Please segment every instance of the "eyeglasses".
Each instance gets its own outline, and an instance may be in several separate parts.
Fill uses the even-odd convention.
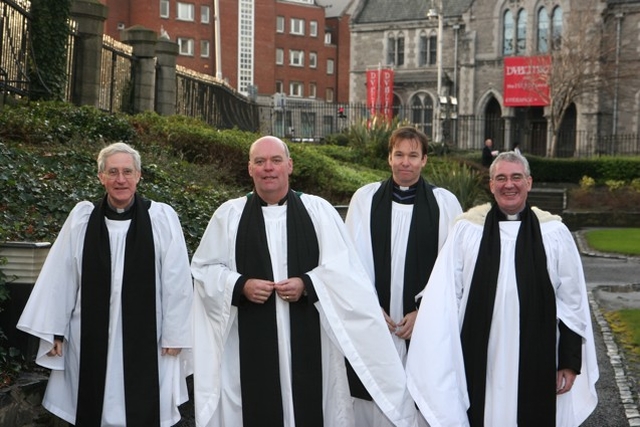
[[[121,174],[126,180],[130,180],[134,178],[135,178],[136,172],[135,170],[131,169],[127,169],[119,170],[114,168],[103,172],[103,175],[109,180],[116,180]]]
[[[526,177],[522,174],[514,174],[510,176],[502,175],[498,175],[491,179],[494,181],[501,184],[507,183],[508,180],[511,180],[512,183],[517,184],[521,183]]]

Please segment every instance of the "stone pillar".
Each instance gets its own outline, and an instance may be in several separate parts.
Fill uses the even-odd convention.
[[[133,50],[133,112],[138,113],[146,111],[154,111],[156,70],[156,52],[157,34],[152,30],[139,26],[134,26],[127,29],[122,32],[122,41],[132,46]]]
[[[512,129],[514,120],[514,116],[503,116],[504,124],[504,150],[511,150],[513,146],[516,141],[513,141],[513,133]],[[521,145],[520,149],[523,151],[526,149],[522,141],[518,141]]]
[[[158,40],[156,46],[157,67],[156,70],[158,74],[156,80],[157,87],[156,94],[156,112],[161,115],[166,116],[174,115],[176,111],[176,64],[179,47],[177,43],[173,42],[166,36],[161,36]]]
[[[78,34],[75,50],[72,101],[75,105],[88,105],[98,107],[99,103],[101,84],[100,80],[104,22],[107,17],[107,8],[97,0],[76,0],[72,2],[70,15],[78,24],[77,30]]]

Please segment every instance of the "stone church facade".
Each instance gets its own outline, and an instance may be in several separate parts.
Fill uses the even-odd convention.
[[[350,102],[367,102],[367,71],[374,69],[392,69],[394,73],[393,98],[395,115],[420,127],[434,140],[464,149],[480,149],[486,138],[493,138],[495,147],[509,150],[517,141],[522,151],[537,155],[570,156],[618,153],[629,149],[638,151],[638,135],[640,131],[640,78],[637,71],[640,64],[640,0],[361,0],[351,19],[351,57]],[[552,57],[551,67],[560,67],[554,56],[569,46],[578,46],[585,51],[596,48],[598,59],[592,64],[565,63],[561,66],[572,68],[549,81],[548,85],[573,85],[573,96],[560,121],[549,103],[525,101],[511,97],[511,69],[505,64],[531,65],[534,58]],[[598,77],[584,84],[581,79],[568,77],[582,69]]]

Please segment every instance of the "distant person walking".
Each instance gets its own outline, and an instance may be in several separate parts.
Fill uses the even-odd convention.
[[[486,138],[484,147],[482,151],[482,165],[488,168],[491,164],[496,156],[497,156],[498,152],[497,150],[493,150],[493,142],[491,138]]]

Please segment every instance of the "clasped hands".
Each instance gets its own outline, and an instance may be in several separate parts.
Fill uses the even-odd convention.
[[[249,301],[259,304],[264,304],[274,291],[281,298],[288,302],[296,302],[302,297],[304,290],[304,284],[301,278],[297,277],[293,277],[277,282],[260,279],[248,279],[243,288],[243,293]]]

